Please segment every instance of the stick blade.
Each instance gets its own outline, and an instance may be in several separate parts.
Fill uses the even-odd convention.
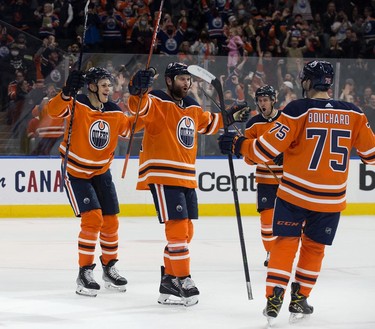
[[[211,82],[215,80],[216,78],[215,76],[203,68],[197,65],[189,65],[187,69],[189,73],[195,76],[200,78],[205,81],[211,84]]]

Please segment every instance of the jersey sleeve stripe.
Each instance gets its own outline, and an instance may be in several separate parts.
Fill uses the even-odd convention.
[[[256,153],[261,154],[262,154],[262,158],[264,162],[268,161],[273,158],[275,157],[275,156],[268,152],[258,140],[254,140],[256,141],[255,146],[255,151],[259,151]]]

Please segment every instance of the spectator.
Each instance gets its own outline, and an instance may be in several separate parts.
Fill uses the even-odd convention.
[[[10,0],[9,10],[12,17],[11,22],[12,25],[21,30],[28,30],[30,26],[29,22],[29,18],[30,16],[29,11],[30,11],[28,1],[24,0],[12,0],[11,2]]]
[[[7,116],[7,124],[13,126],[14,126],[18,119],[19,119],[24,107],[26,95],[27,95],[30,89],[29,88],[29,83],[25,80],[24,80],[17,83],[16,92],[16,96],[14,100],[10,102],[8,109]]]
[[[91,2],[88,7],[87,16],[87,26],[84,43],[85,48],[89,51],[99,51],[99,48],[102,42],[102,39],[100,31],[101,24],[101,20],[97,12],[97,10],[95,4]]]
[[[343,58],[345,54],[343,49],[340,45],[336,37],[337,36],[331,36],[329,39],[329,47],[325,52],[324,56],[328,58]]]
[[[149,23],[149,18],[147,14],[143,14],[135,24],[134,24],[131,35],[131,43],[129,48],[130,52],[138,54],[148,54],[150,49],[152,40],[153,32],[153,27]]]
[[[353,79],[349,78],[345,80],[345,83],[341,93],[339,97],[340,100],[348,101],[350,95],[351,96],[353,100],[355,97],[355,84]]]
[[[219,10],[213,5],[209,8],[206,0],[202,0],[201,2],[204,15],[207,25],[208,33],[210,38],[215,44],[218,49],[218,55],[224,55],[223,45],[225,44],[226,37],[224,33],[224,26],[228,16],[229,4],[228,0],[225,3],[225,7],[223,11],[219,12]]]
[[[100,14],[101,24],[101,28],[103,43],[102,52],[122,52],[125,47],[125,38],[126,33],[124,30],[124,22],[121,15],[108,3],[106,6],[106,11]]]
[[[358,38],[357,34],[352,28],[348,28],[346,31],[345,37],[340,43],[340,45],[346,58],[357,58],[359,55],[361,51],[362,46],[360,41]]]
[[[59,155],[58,147],[62,138],[64,132],[65,126],[65,120],[62,118],[53,118],[49,116],[46,110],[46,106],[49,100],[56,96],[57,92],[54,84],[49,84],[46,88],[46,94],[41,103],[34,107],[33,111],[38,111],[39,122],[38,126],[36,130],[36,136],[38,141],[35,149],[30,154],[37,155]]]
[[[52,35],[55,36],[56,34],[56,29],[59,25],[60,23],[59,18],[54,12],[53,8],[53,4],[49,2],[45,2],[43,6],[42,12],[36,10],[34,13],[35,16],[40,25],[39,30],[39,37],[40,39],[44,39],[44,38]]]
[[[241,56],[241,52],[243,51],[243,46],[244,44],[241,38],[238,33],[237,28],[233,27],[229,29],[229,35],[227,41],[226,40],[228,52],[227,66],[228,74],[231,74],[235,69],[238,64],[239,64]]]
[[[163,26],[157,34],[159,40],[159,44],[158,44],[160,52],[161,53],[169,55],[175,55],[178,53],[180,45],[184,40],[184,36],[185,30],[184,25],[180,25],[177,29],[171,21],[168,21],[163,24]]]
[[[346,35],[346,30],[351,27],[351,23],[348,19],[347,15],[344,11],[340,10],[337,14],[335,20],[336,21],[332,24],[331,29],[336,38],[339,44],[340,43],[345,39]]]
[[[332,30],[331,28],[335,21],[336,17],[336,6],[334,1],[330,1],[327,5],[327,11],[323,13],[322,18],[323,33],[323,37],[324,47],[328,47],[329,43],[329,39],[333,34]]]
[[[296,59],[303,60],[304,54],[308,49],[307,45],[309,40],[305,40],[305,45],[299,48],[299,40],[297,36],[293,36],[291,31],[289,30],[285,39],[281,47],[285,50],[286,58],[286,71],[296,76],[298,76],[300,69],[299,65],[297,64]],[[290,40],[290,45],[289,43]]]
[[[59,24],[56,28],[56,36],[60,43],[69,44],[69,39],[74,39],[75,35],[74,25],[72,24],[74,15],[72,6],[69,0],[54,0],[54,12],[59,18]]]
[[[9,101],[16,100],[17,96],[17,85],[25,80],[25,75],[23,71],[19,69],[17,69],[15,73],[15,80],[11,81],[8,86],[8,95]]]
[[[363,111],[365,114],[369,122],[373,132],[375,133],[375,94],[373,93],[372,93],[369,98],[369,103],[363,107]]]
[[[214,42],[209,38],[208,31],[204,29],[201,32],[198,39],[192,44],[190,48],[190,52],[195,55],[197,55],[197,63],[198,65],[202,65],[205,60],[213,61],[215,60],[214,55],[216,55],[218,51],[218,48],[216,47]]]

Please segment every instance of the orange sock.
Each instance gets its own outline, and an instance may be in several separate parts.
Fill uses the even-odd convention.
[[[295,281],[300,283],[300,293],[305,296],[309,298],[310,293],[314,286],[320,273],[321,268],[324,255],[325,245],[314,241],[303,235],[302,238],[302,242],[299,259],[297,265],[295,277]]]
[[[100,231],[100,243],[102,250],[102,261],[104,265],[107,265],[109,261],[113,259],[117,259],[118,253],[118,231],[119,223],[117,215],[103,215],[103,223],[102,227]]]
[[[102,225],[103,220],[102,215],[101,208],[81,213],[81,230],[79,234],[78,240],[78,244],[79,266],[81,267],[93,264],[94,260],[95,250],[98,234]]]
[[[274,241],[273,249],[270,255],[270,258],[267,270],[266,289],[266,297],[273,295],[273,288],[276,286],[280,286],[284,289],[286,289],[291,276],[291,273],[295,256],[298,249],[300,238],[298,237],[282,237],[278,236]]]
[[[166,236],[168,243],[165,249],[164,255],[165,273],[168,274],[179,277],[184,277],[190,275],[190,255],[188,247],[188,243],[191,241],[193,234],[193,225],[190,219],[185,219],[183,220],[168,220],[165,224],[165,230]]]

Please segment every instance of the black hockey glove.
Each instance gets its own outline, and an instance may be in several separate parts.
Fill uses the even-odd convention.
[[[226,120],[227,125],[229,126],[236,122],[247,122],[249,118],[250,113],[250,109],[247,105],[247,102],[236,102],[232,107],[225,112],[227,117],[223,119]]]
[[[283,165],[283,153],[280,153],[280,154],[276,156],[273,160],[274,163],[279,166]]]
[[[154,79],[154,75],[156,74],[156,70],[154,68],[150,68],[147,70],[140,70],[133,76],[129,82],[128,88],[131,95],[142,95],[146,93],[148,89],[152,86]]]
[[[66,82],[66,85],[62,88],[62,92],[64,96],[70,96],[74,97],[81,88],[83,87],[85,82],[84,73],[80,71],[75,70],[70,73]]]
[[[241,154],[240,152],[241,146],[243,142],[246,138],[237,134],[233,132],[227,132],[223,134],[218,138],[219,147],[221,151],[222,154],[232,154],[236,155],[237,158],[240,158]]]

